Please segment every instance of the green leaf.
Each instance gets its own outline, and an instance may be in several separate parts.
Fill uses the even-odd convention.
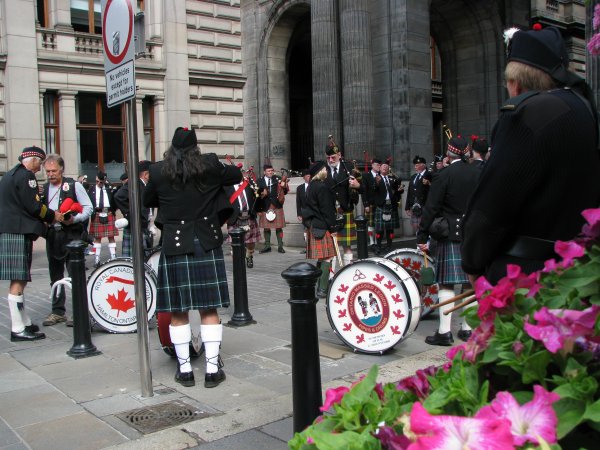
[[[551,356],[549,352],[545,350],[542,350],[532,355],[524,361],[524,365],[522,373],[522,383],[529,384],[536,382],[536,381],[543,382],[546,376],[546,369],[551,360]]]
[[[569,398],[562,398],[554,403],[553,407],[557,415],[558,422],[557,433],[558,438],[561,439],[576,427],[583,419],[586,408],[585,402]]]
[[[600,423],[600,400],[597,400],[597,401],[591,404],[587,405],[584,415],[584,419],[585,419],[598,423]]]
[[[374,437],[369,433],[361,433],[361,434],[349,431],[338,433],[325,433],[317,431],[312,431],[311,436],[314,440],[316,447],[320,450],[337,450],[341,449],[354,450],[360,450],[379,449],[380,445],[379,440]]]

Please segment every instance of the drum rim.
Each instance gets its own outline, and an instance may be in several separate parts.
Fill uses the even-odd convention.
[[[111,333],[124,334],[133,333],[137,331],[137,311],[136,314],[136,322],[132,324],[123,325],[124,329],[126,327],[136,326],[133,330],[117,329],[111,329],[105,326],[106,320],[98,320],[100,317],[95,310],[92,298],[92,294],[93,282],[90,288],[90,282],[93,276],[104,266],[118,262],[133,262],[132,258],[120,256],[105,261],[101,263],[89,274],[86,280],[86,289],[88,309],[88,313],[98,326]],[[156,274],[149,264],[144,261],[144,267],[145,275],[150,277],[149,283],[153,288],[152,292],[155,294],[151,296],[154,300],[147,312],[149,318],[155,315],[157,299],[156,300],[158,283]],[[110,324],[116,327],[120,326],[116,324]]]
[[[429,264],[434,264],[434,262],[433,258],[429,255],[417,249],[415,249],[408,247],[410,248],[402,248],[393,250],[382,257],[389,260],[392,255],[395,255],[402,251],[407,251],[407,253],[411,253],[415,254],[420,255],[427,258]]]
[[[393,349],[398,344],[411,335],[399,336],[398,340],[386,349],[382,350],[367,350],[361,349],[347,341],[339,330],[334,325],[329,304],[330,293],[336,279],[342,272],[345,268],[349,268],[363,262],[381,265],[393,273],[393,269],[381,262],[388,262],[396,265],[406,273],[411,281],[416,287],[416,282],[405,269],[393,261],[382,257],[376,257],[374,258],[362,259],[345,266],[335,274],[330,283],[328,288],[325,305],[326,312],[330,325],[338,337],[355,352],[359,352],[367,354],[383,354]],[[407,306],[406,323],[409,328],[413,320],[413,311],[412,300],[405,285],[405,280],[399,279],[403,290],[407,298],[410,302],[410,307]],[[417,321],[415,325],[415,331],[421,318],[417,317]]]

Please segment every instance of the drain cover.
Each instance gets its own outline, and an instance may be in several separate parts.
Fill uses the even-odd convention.
[[[120,419],[143,434],[151,433],[174,426],[210,416],[211,414],[189,405],[179,399],[172,401],[133,410],[116,415]]]

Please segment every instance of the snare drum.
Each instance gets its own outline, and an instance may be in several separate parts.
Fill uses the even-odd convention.
[[[416,249],[410,248],[401,248],[393,251],[385,255],[385,258],[394,261],[407,271],[415,280],[419,289],[422,304],[421,315],[425,316],[432,312],[431,306],[438,303],[438,299],[439,285],[436,283],[429,286],[425,286],[420,283],[421,270],[424,266],[425,256],[427,257],[428,267],[435,271],[433,259],[427,255]]]
[[[92,272],[87,281],[88,306],[91,317],[98,325],[110,332],[119,333],[126,333],[135,332],[137,328],[134,282],[133,265],[131,258],[117,258],[103,263]],[[156,307],[157,284],[156,276],[151,268],[145,264],[145,287],[148,319],[154,315]]]
[[[371,258],[357,261],[340,269],[331,281],[327,298],[327,312],[330,323],[342,341],[357,351],[368,353],[383,353],[412,334],[419,323],[421,305],[418,287],[409,273],[393,261],[383,258]]]

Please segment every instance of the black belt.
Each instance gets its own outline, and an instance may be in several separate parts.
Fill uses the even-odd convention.
[[[544,261],[558,256],[554,251],[555,241],[548,240],[526,236],[518,236],[513,242],[512,244],[505,253],[510,256],[526,259]]]

